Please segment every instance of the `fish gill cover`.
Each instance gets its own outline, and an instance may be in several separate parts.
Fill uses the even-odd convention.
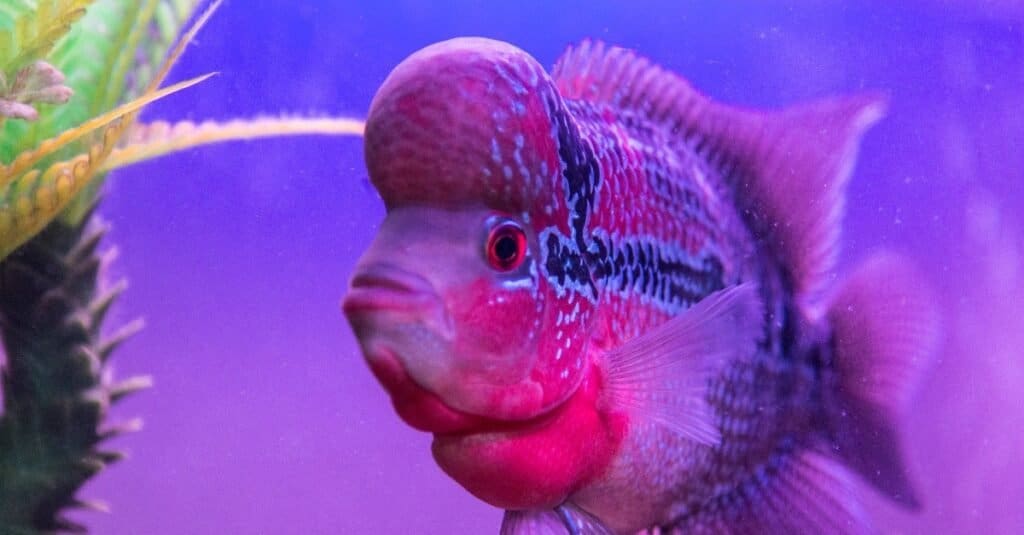
[[[140,427],[139,419],[114,424],[105,420],[111,404],[151,383],[148,377],[115,379],[107,362],[115,348],[143,325],[138,319],[108,334],[102,324],[112,304],[125,287],[124,281],[109,283],[103,275],[115,252],[99,250],[108,226],[95,214],[103,179],[113,169],[203,144],[238,139],[300,134],[359,135],[362,128],[360,121],[341,118],[267,118],[200,123],[139,122],[139,113],[148,104],[206,80],[212,73],[164,87],[169,71],[220,2],[213,2],[179,39],[179,32],[200,3],[192,0],[3,0],[0,4],[0,335],[3,341],[3,412],[0,421],[0,533],[13,534],[85,530],[63,514],[69,508],[106,509],[102,502],[77,498],[78,490],[89,478],[122,456],[102,446],[105,440]]]

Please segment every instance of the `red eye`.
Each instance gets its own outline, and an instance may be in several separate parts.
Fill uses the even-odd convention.
[[[511,221],[499,222],[489,232],[486,252],[488,261],[492,268],[505,272],[513,270],[521,265],[527,255],[527,241],[525,233],[519,225]]]

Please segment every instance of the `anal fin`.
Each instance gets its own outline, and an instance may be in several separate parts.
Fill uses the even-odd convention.
[[[781,534],[800,535],[837,534],[852,535],[865,534],[874,532],[856,494],[858,485],[842,464],[827,455],[809,449],[791,453],[783,453],[754,472],[749,481],[727,494],[720,496],[702,508],[700,513],[685,519],[667,533],[719,533],[733,535]]]

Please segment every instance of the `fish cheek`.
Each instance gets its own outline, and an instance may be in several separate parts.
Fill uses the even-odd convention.
[[[533,363],[539,326],[537,304],[528,288],[504,288],[486,276],[481,276],[469,284],[449,291],[448,309],[456,330],[453,348],[460,361],[460,368],[476,375],[479,380],[498,385],[517,383],[527,378]]]

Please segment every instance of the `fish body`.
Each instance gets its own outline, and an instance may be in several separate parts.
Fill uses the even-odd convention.
[[[850,491],[862,480],[911,508],[919,503],[902,465],[895,425],[914,374],[935,341],[934,317],[917,273],[891,255],[872,259],[840,285],[832,284],[844,191],[862,133],[884,114],[884,100],[872,95],[834,99],[772,113],[735,109],[712,102],[679,78],[629,51],[588,42],[566,53],[550,75],[527,54],[508,44],[482,39],[455,39],[418,51],[391,72],[372,103],[366,127],[366,157],[371,180],[385,202],[388,217],[356,269],[344,307],[371,369],[389,391],[398,413],[411,425],[434,433],[433,455],[443,470],[476,496],[507,511],[502,533],[628,533],[648,529],[720,532],[858,532],[870,529]]]

